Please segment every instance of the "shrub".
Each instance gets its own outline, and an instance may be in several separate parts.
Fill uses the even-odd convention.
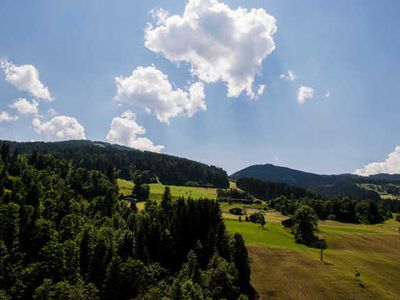
[[[336,215],[332,214],[330,214],[329,216],[328,214],[327,220],[336,220]]]
[[[252,214],[251,214],[249,218],[250,222],[256,223],[261,225],[262,228],[264,226],[266,222],[265,221],[264,215],[260,213],[254,213]]]
[[[243,215],[243,209],[241,208],[236,207],[234,208],[229,209],[229,211],[231,214],[238,215]]]

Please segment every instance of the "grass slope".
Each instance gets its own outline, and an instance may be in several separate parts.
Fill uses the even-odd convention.
[[[329,248],[324,251],[324,262],[319,261],[320,253],[318,249],[312,249],[295,243],[292,235],[281,226],[280,222],[284,217],[276,212],[268,212],[266,216],[267,224],[264,230],[253,224],[245,222],[240,222],[236,219],[225,219],[226,227],[231,233],[238,232],[242,234],[248,246],[251,259],[252,271],[251,280],[261,299],[396,299],[400,294],[400,286],[397,282],[400,278],[400,236],[399,231],[400,223],[392,220],[376,225],[347,224],[331,221],[320,222],[320,235],[327,240]],[[355,275],[355,269],[362,275],[357,279]]]
[[[169,185],[171,192],[173,198],[183,197],[187,198],[190,197],[194,199],[204,198],[213,199],[217,199],[217,189],[215,188],[194,187],[184,186],[177,186]],[[159,183],[152,183],[154,184],[149,184],[150,188],[150,199],[155,200],[160,200],[164,192],[166,185]],[[120,192],[125,195],[130,195],[134,186],[133,182],[121,179],[117,179],[117,183],[120,189]]]
[[[239,222],[238,217],[229,213],[229,208],[238,207],[245,208],[248,214],[254,210],[263,206],[221,203],[221,208],[228,231],[232,233],[238,232],[244,237],[250,254],[252,270],[251,280],[261,299],[396,299],[400,293],[400,286],[397,282],[400,278],[400,223],[392,220],[376,225],[348,224],[331,221],[322,221],[319,226],[320,230],[319,234],[327,240],[329,248],[324,251],[324,262],[319,261],[320,251],[295,243],[292,234],[285,229],[280,223],[286,217],[275,211],[267,211],[266,216],[267,223],[264,230],[255,224],[243,221]],[[216,189],[195,187],[177,186],[170,186],[172,197],[179,197],[206,198],[216,199]],[[161,184],[151,184],[150,198],[159,201],[166,187]],[[120,190],[124,195],[130,195],[133,188],[133,182],[117,179]],[[361,274],[360,278],[355,278],[355,269]]]

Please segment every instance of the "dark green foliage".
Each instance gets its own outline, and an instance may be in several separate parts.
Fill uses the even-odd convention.
[[[147,184],[143,184],[138,182],[135,185],[132,192],[132,196],[139,201],[147,201],[149,198],[150,193],[150,189],[148,185]]]
[[[354,209],[358,220],[360,223],[371,224],[375,224],[381,222],[382,220],[378,207],[375,202],[369,201],[358,201]]]
[[[0,160],[0,169],[3,175],[1,183],[7,191],[0,194],[0,297],[6,299],[159,299],[163,297],[171,299],[237,299],[241,293],[250,295],[248,254],[242,238],[238,234],[232,238],[227,234],[218,203],[212,200],[172,199],[169,188],[165,189],[160,206],[154,200],[147,200],[143,211],[139,212],[125,201],[119,199],[114,168],[108,167],[106,173],[74,166],[50,154],[33,153],[29,156],[10,154],[5,145],[0,150],[6,161]],[[138,181],[137,197],[146,186]],[[148,199],[148,189],[146,196],[140,199]]]
[[[75,284],[71,284],[70,282],[66,281],[61,281],[57,283],[53,283],[52,279],[44,279],[42,284],[35,289],[32,299],[59,299],[64,300],[71,299],[94,300],[99,299],[99,293],[97,288],[92,284],[85,284],[84,282],[80,281]]]
[[[250,277],[250,263],[248,253],[243,239],[241,235],[236,233],[233,238],[231,245],[232,260],[235,266],[238,271],[238,280],[240,283],[241,292],[245,294],[251,294]]]
[[[400,215],[399,213],[396,217],[396,219],[399,223],[400,221]]]
[[[0,208],[0,239],[4,241],[5,245],[10,252],[14,250],[14,248],[18,246],[19,241],[20,225],[20,218],[19,216],[20,206],[14,203],[8,203],[10,204],[1,205]]]
[[[40,142],[20,142],[0,141],[1,146],[0,150],[1,156],[8,160],[10,155],[11,150],[17,149],[18,153],[31,154],[30,160],[36,168],[41,169],[48,164],[40,153],[52,153],[56,156],[71,162],[76,167],[81,167],[88,170],[97,170],[106,174],[111,181],[116,177],[116,173],[120,177],[127,180],[140,178],[143,184],[153,182],[158,178],[163,183],[169,185],[185,185],[188,181],[200,186],[209,186],[223,188],[229,187],[228,177],[225,171],[214,166],[210,166],[186,159],[158,153],[136,150],[131,148],[109,144],[101,142],[81,141],[70,141],[50,143]]]
[[[400,201],[397,199],[386,199],[383,201],[381,201],[381,205],[385,208],[385,210],[396,213],[400,213]]]
[[[366,200],[379,201],[380,197],[377,192],[361,188],[358,184],[365,183],[377,183],[400,182],[399,176],[391,175],[373,176],[365,177],[347,174],[337,175],[320,175],[296,170],[284,167],[276,166],[269,164],[263,165],[254,165],[234,173],[231,177],[235,179],[246,178],[253,178],[271,182],[282,183],[308,189],[318,194],[328,198],[334,198],[349,197],[355,200]],[[282,193],[281,195],[290,196]]]
[[[243,215],[243,209],[238,207],[233,208],[229,209],[229,213],[236,215]]]
[[[224,201],[222,200],[237,199],[253,199],[254,197],[250,194],[244,191],[239,190],[234,188],[231,188],[227,189],[218,189],[217,192],[217,196],[219,200]]]
[[[266,223],[265,219],[264,214],[256,212],[258,213],[254,213],[249,216],[249,221],[260,225],[263,228]]]
[[[360,187],[355,183],[349,182],[343,183],[338,183],[334,185],[330,185],[318,187],[313,188],[312,190],[328,198],[335,198],[346,197],[350,198],[354,200],[369,200],[379,202],[381,199],[380,195],[376,192],[371,190],[367,190]]]
[[[314,234],[317,229],[317,218],[313,209],[309,206],[305,205],[301,205],[296,211],[293,217],[294,224],[293,231],[295,236],[296,242],[301,243],[308,245],[312,243],[316,238]]]
[[[335,220],[343,222],[375,224],[383,221],[385,216],[389,214],[383,207],[378,208],[377,204],[374,202],[365,200],[361,201],[355,201],[347,198],[326,200],[304,198],[302,199],[288,199],[281,196],[270,201],[269,206],[278,210],[284,214],[286,213],[290,215],[294,214],[297,208],[303,204],[312,207],[319,219],[324,219]]]
[[[238,297],[240,293],[239,288],[234,285],[238,280],[238,272],[233,263],[230,263],[221,257],[217,254],[215,254],[211,259],[206,271],[202,275],[204,287],[205,287],[206,295],[214,299],[234,299]]]
[[[249,178],[241,178],[237,180],[237,186],[241,189],[251,194],[257,198],[264,200],[269,200],[279,196],[285,196],[291,198],[315,197],[315,194],[303,188],[288,185],[283,183],[269,182],[257,179]]]

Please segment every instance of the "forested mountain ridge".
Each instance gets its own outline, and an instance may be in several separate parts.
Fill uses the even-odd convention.
[[[0,147],[5,144],[10,146],[10,151],[25,154],[30,154],[34,152],[41,153],[52,153],[58,158],[64,159],[72,162],[73,166],[100,171],[104,173],[110,172],[114,170],[120,178],[127,179],[131,179],[131,172],[135,170],[144,171],[149,171],[151,176],[156,176],[162,183],[172,185],[190,185],[209,186],[221,188],[227,188],[229,184],[227,173],[222,169],[217,167],[208,165],[191,160],[170,155],[138,150],[122,146],[101,142],[94,142],[86,140],[75,141],[51,142],[24,142],[0,141]]]
[[[326,175],[322,175],[293,169],[286,167],[276,166],[272,164],[257,164],[245,168],[234,173],[229,176],[235,179],[246,177],[254,178],[285,183],[307,188],[323,185],[331,184],[335,184],[347,182],[358,183],[388,183],[392,182],[396,183],[400,183],[400,174],[380,174],[372,175],[367,177],[350,174]]]
[[[307,188],[323,185],[337,183],[341,181],[346,181],[354,176],[349,174],[339,175],[321,175],[297,170],[285,167],[277,166],[270,164],[265,164],[263,165],[252,165],[234,173],[230,177],[236,179],[246,177],[284,183]]]
[[[354,199],[368,199],[376,201],[380,200],[379,194],[375,191],[362,188],[361,184],[369,183],[376,184],[389,184],[391,183],[400,184],[400,175],[381,174],[365,177],[350,174],[330,175],[321,175],[292,169],[285,167],[276,166],[271,164],[265,164],[263,165],[256,165],[250,166],[234,173],[230,177],[234,179],[245,178],[253,178],[267,181],[283,183],[308,189],[329,198],[346,197],[350,197]]]

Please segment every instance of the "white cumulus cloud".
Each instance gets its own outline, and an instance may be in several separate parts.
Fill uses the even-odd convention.
[[[138,136],[146,134],[145,128],[136,123],[135,116],[132,112],[128,111],[118,117],[114,117],[112,121],[110,130],[105,138],[111,143],[123,145],[145,151],[160,152],[164,150],[164,146],[160,145],[154,145],[152,141],[147,138]]]
[[[18,118],[17,116],[13,116],[8,113],[8,112],[3,111],[1,112],[0,113],[0,123],[3,122],[8,122],[17,120]]]
[[[17,88],[17,89],[28,92],[34,97],[50,101],[54,99],[50,94],[49,89],[40,81],[39,77],[39,73],[37,69],[32,65],[22,65],[18,66],[11,63],[6,60],[2,59],[0,62],[0,66],[3,70],[5,75],[5,80],[9,83]]]
[[[37,133],[42,134],[49,140],[53,141],[70,140],[77,140],[86,139],[84,129],[83,127],[75,118],[67,116],[57,116],[46,122],[42,122],[39,118],[35,118],[32,123]]]
[[[360,169],[355,170],[354,173],[355,174],[362,176],[366,176],[383,173],[392,174],[400,174],[400,146],[396,146],[394,151],[389,154],[385,161],[381,162],[373,162]]]
[[[272,53],[275,48],[273,37],[277,29],[275,18],[267,13],[264,9],[248,9],[242,8],[232,9],[227,5],[216,0],[189,0],[182,15],[169,15],[167,11],[152,11],[153,16],[157,18],[156,25],[148,25],[145,31],[145,46],[153,52],[162,53],[164,57],[173,62],[185,62],[190,65],[192,74],[207,83],[222,81],[226,83],[229,97],[237,97],[244,91],[251,99],[256,97],[253,88],[255,77],[260,72],[263,60]]]
[[[293,71],[289,70],[288,70],[286,74],[282,74],[281,73],[280,78],[288,81],[294,81],[297,77]]]
[[[169,123],[169,119],[175,117],[182,115],[186,115],[190,117],[199,110],[206,110],[206,107],[203,83],[199,82],[193,83],[186,91],[178,88],[174,88],[165,74],[153,66],[145,67],[140,66],[132,72],[131,76],[125,77],[121,76],[115,78],[117,89],[116,101],[133,106],[143,107],[149,113],[154,113],[159,121]]]
[[[31,101],[31,102],[24,98],[17,98],[11,105],[10,103],[10,107],[18,111],[18,113],[23,114],[38,114],[38,103],[34,100]]]
[[[314,96],[314,89],[310,87],[305,86],[301,86],[298,88],[297,95],[297,99],[300,104],[303,104],[307,101],[305,100],[312,99]]]

